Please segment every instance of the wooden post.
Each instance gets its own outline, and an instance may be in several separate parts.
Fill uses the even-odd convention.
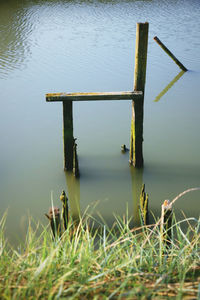
[[[148,206],[149,198],[147,193],[146,195],[145,188],[145,184],[143,184],[140,196],[140,212],[142,221],[142,225],[149,225],[149,217]]]
[[[77,146],[76,139],[74,139],[73,152],[73,172],[75,177],[78,178],[80,176],[79,169],[78,161],[77,150]]]
[[[161,42],[157,36],[155,36],[154,39],[158,44],[174,61],[184,72],[188,71],[186,67],[178,60],[166,46]]]
[[[73,170],[73,146],[74,142],[73,133],[73,108],[72,101],[63,101],[63,134],[64,154],[64,170]]]
[[[67,230],[67,228],[69,220],[69,214],[68,210],[69,212],[68,205],[68,199],[64,190],[63,190],[60,196],[60,199],[62,203],[62,214],[64,229]]]
[[[149,23],[137,23],[136,36],[135,62],[134,81],[134,91],[143,91],[143,98],[139,101],[132,101],[132,115],[131,130],[130,153],[130,164],[138,168],[143,167],[143,150],[142,146],[143,140],[143,120],[144,92],[145,88],[146,70],[147,57],[148,39],[148,33]]]
[[[171,243],[171,237],[172,229],[171,231],[173,211],[172,210],[172,206],[169,200],[165,200],[163,204],[162,203],[161,218],[161,240],[162,244],[165,244],[168,249],[170,245]]]

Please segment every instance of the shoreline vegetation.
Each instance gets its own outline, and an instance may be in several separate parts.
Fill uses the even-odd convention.
[[[53,238],[49,225],[45,226],[30,219],[26,238],[24,244],[15,249],[7,242],[3,232],[6,220],[6,212],[0,222],[0,299],[7,299],[128,299],[198,299],[200,292],[200,219],[186,218],[178,222],[173,214],[170,230],[170,240],[163,242],[163,228],[161,219],[155,220],[155,224],[145,225],[135,228],[131,227],[131,220],[126,217],[116,217],[114,224],[111,228],[103,223],[98,223],[98,228],[94,225],[98,222],[86,214],[76,223],[69,218],[69,223],[61,237],[57,235]],[[185,191],[176,197],[171,203],[173,203],[185,193],[199,188]]]

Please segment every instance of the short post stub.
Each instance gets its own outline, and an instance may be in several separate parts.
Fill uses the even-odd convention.
[[[72,101],[68,101],[64,102],[63,100],[63,136],[64,156],[64,170],[73,170],[73,146],[74,142],[73,133],[73,105]]]
[[[172,227],[172,221],[173,213],[172,206],[169,200],[165,200],[163,204],[162,203],[161,216],[161,237],[162,243],[166,245],[166,246],[168,249],[171,244],[171,240],[172,232],[171,225]]]
[[[62,203],[62,216],[64,228],[64,230],[67,230],[67,228],[69,221],[69,212],[68,203],[68,199],[64,190],[63,190],[60,196],[60,199]]]
[[[149,213],[148,209],[149,197],[147,193],[145,191],[145,184],[143,184],[142,187],[140,197],[140,212],[141,216],[142,226],[145,225],[149,225]]]
[[[130,158],[129,160],[130,164],[138,168],[143,167],[143,146],[142,148],[143,140],[143,119],[144,111],[143,113],[144,100],[144,96],[146,73],[147,56],[148,42],[148,33],[149,25],[146,21],[146,23],[137,23],[136,36],[135,62],[134,79],[134,91],[143,91],[143,98],[139,101],[132,101],[132,117],[131,128],[130,151]]]

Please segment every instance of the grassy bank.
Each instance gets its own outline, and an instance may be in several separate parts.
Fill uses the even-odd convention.
[[[184,220],[187,224],[187,232],[181,229],[181,225],[174,220],[171,245],[170,249],[166,250],[164,245],[160,242],[161,236],[159,226],[135,228],[131,229],[127,220],[116,219],[115,225],[111,229],[103,225],[97,230],[88,225],[88,217],[75,226],[71,224],[61,238],[53,241],[49,227],[44,227],[40,224],[30,223],[25,244],[16,250],[6,243],[3,232],[4,216],[1,221],[0,246],[0,299],[62,299],[66,297],[74,299],[162,299],[166,297],[181,299],[185,297],[189,299],[195,299],[199,293],[200,265],[200,247],[199,234],[200,220]]]

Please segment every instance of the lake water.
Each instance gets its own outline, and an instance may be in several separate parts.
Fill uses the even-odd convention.
[[[47,225],[44,215],[51,204],[51,197],[56,205],[60,206],[59,195],[65,189],[70,199],[71,212],[75,215],[77,203],[82,213],[89,204],[98,202],[94,212],[101,214],[107,222],[113,221],[113,214],[124,215],[128,205],[129,214],[137,220],[137,199],[143,181],[150,199],[150,208],[154,214],[159,215],[161,203],[166,199],[171,199],[188,188],[200,186],[200,102],[198,89],[200,84],[200,0],[132,1],[126,0],[66,1],[46,0],[28,1],[0,0],[0,99],[1,103],[0,116],[0,191],[1,215],[9,207],[6,228],[7,235],[10,240],[16,241],[24,236],[29,214]],[[74,134],[78,141],[79,166],[81,174],[80,181],[63,172],[62,119],[62,103],[46,103],[45,94],[51,92],[83,92],[120,91],[131,90],[133,86],[136,23],[149,21],[149,36],[145,98],[144,137],[144,167],[141,171],[130,167],[128,161],[129,157],[128,153],[123,155],[120,150],[121,143],[129,147],[131,116],[131,101],[89,102],[74,102]],[[199,217],[200,191],[188,194],[177,201],[176,206],[178,213],[183,210],[187,216]],[[181,76],[163,96],[158,96],[180,72],[179,68],[152,39],[156,34],[189,70]]]

